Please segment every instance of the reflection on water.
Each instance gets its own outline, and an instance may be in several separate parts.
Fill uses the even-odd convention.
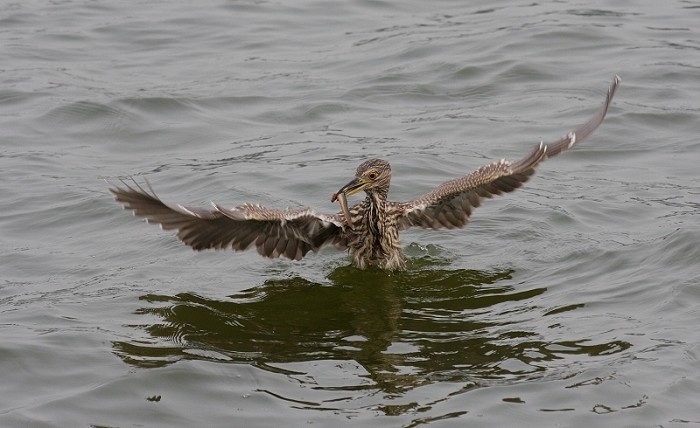
[[[400,274],[389,274],[378,271],[361,271],[351,267],[341,267],[330,273],[331,286],[314,283],[299,277],[268,281],[222,301],[187,293],[174,296],[148,295],[141,297],[147,304],[139,312],[161,321],[144,326],[150,337],[145,342],[114,342],[114,350],[126,363],[142,367],[158,367],[183,359],[202,359],[225,362],[250,363],[270,371],[285,372],[284,363],[322,361],[355,362],[361,366],[368,383],[362,387],[378,388],[386,393],[396,393],[438,380],[461,381],[478,383],[507,378],[529,377],[544,370],[542,363],[561,358],[566,354],[604,355],[621,351],[631,346],[625,342],[586,345],[575,341],[554,343],[544,341],[526,326],[528,320],[541,314],[530,311],[532,298],[546,292],[544,288],[513,287],[512,270],[488,271],[466,270],[416,269]],[[561,310],[576,310],[576,305]]]

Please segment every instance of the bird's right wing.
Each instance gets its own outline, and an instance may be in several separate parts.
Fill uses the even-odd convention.
[[[398,219],[399,229],[405,229],[412,226],[436,229],[444,227],[449,228],[463,227],[468,223],[472,210],[481,205],[481,200],[512,191],[522,186],[534,173],[536,168],[541,161],[559,154],[585,139],[600,125],[605,117],[620,80],[619,76],[615,76],[602,106],[591,119],[574,131],[547,146],[541,143],[522,159],[516,162],[504,160],[486,165],[467,175],[443,183],[431,191],[412,201],[395,203],[402,214]]]
[[[300,261],[310,250],[317,251],[323,246],[332,245],[340,249],[346,248],[342,232],[344,218],[337,214],[325,215],[316,213],[309,209],[296,209],[278,210],[247,204],[229,210],[213,203],[215,209],[205,209],[166,204],[151,190],[146,190],[135,182],[133,186],[123,182],[124,187],[115,187],[110,189],[116,200],[139,216],[145,217],[149,223],[157,223],[165,230],[177,230],[177,237],[195,250],[230,248],[239,252],[255,245],[258,253],[266,257],[275,258],[281,256]]]

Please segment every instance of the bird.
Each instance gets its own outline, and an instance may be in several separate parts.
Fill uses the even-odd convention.
[[[161,201],[146,180],[147,189],[134,180],[130,183],[122,179],[122,185],[109,188],[116,200],[135,215],[144,217],[148,223],[159,224],[163,230],[177,230],[177,238],[196,251],[208,249],[242,251],[254,246],[260,255],[270,258],[285,257],[292,260],[300,260],[311,251],[318,252],[321,248],[329,246],[348,251],[354,266],[360,269],[377,269],[391,271],[402,271],[406,269],[406,259],[400,243],[399,232],[414,227],[430,229],[450,229],[466,227],[473,210],[481,205],[482,200],[513,191],[527,182],[541,162],[562,153],[588,137],[603,122],[621,78],[616,75],[608,89],[605,101],[592,118],[576,129],[550,144],[539,143],[522,159],[515,161],[501,160],[483,166],[468,174],[446,181],[427,193],[410,201],[394,202],[387,199],[392,173],[390,163],[382,159],[369,159],[358,166],[353,179],[332,195],[331,201],[339,201],[341,212],[325,214],[306,208],[275,209],[248,203],[230,209],[213,202],[210,209],[182,206]],[[365,191],[365,198],[351,207],[347,206],[347,197]]]

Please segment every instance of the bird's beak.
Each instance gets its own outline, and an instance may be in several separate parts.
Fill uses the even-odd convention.
[[[359,192],[363,189],[366,184],[359,178],[355,178],[340,189],[336,194],[337,195],[343,193],[348,196]]]

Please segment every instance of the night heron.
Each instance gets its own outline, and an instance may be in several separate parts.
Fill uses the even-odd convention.
[[[331,199],[340,201],[341,212],[333,214],[319,214],[308,208],[279,210],[248,204],[229,209],[212,202],[213,209],[194,208],[164,203],[159,199],[149,186],[148,190],[136,183],[110,189],[117,200],[136,215],[145,217],[148,222],[160,224],[163,230],[177,230],[177,237],[195,250],[230,248],[237,251],[244,250],[254,245],[260,255],[272,258],[283,256],[295,260],[301,260],[310,250],[317,251],[326,245],[348,250],[355,266],[362,269],[373,267],[389,270],[404,270],[406,265],[399,238],[399,232],[414,226],[433,229],[446,228],[461,228],[467,225],[472,210],[480,205],[483,198],[488,198],[517,189],[531,177],[539,163],[564,151],[588,137],[603,121],[620,80],[615,76],[603,105],[589,121],[552,144],[539,144],[527,156],[516,162],[503,160],[486,165],[469,174],[443,183],[431,191],[409,202],[394,202],[387,200],[392,171],[387,160],[371,159],[361,164],[356,171],[355,178],[339,190]],[[365,199],[350,208],[344,197],[361,191],[366,193]]]

